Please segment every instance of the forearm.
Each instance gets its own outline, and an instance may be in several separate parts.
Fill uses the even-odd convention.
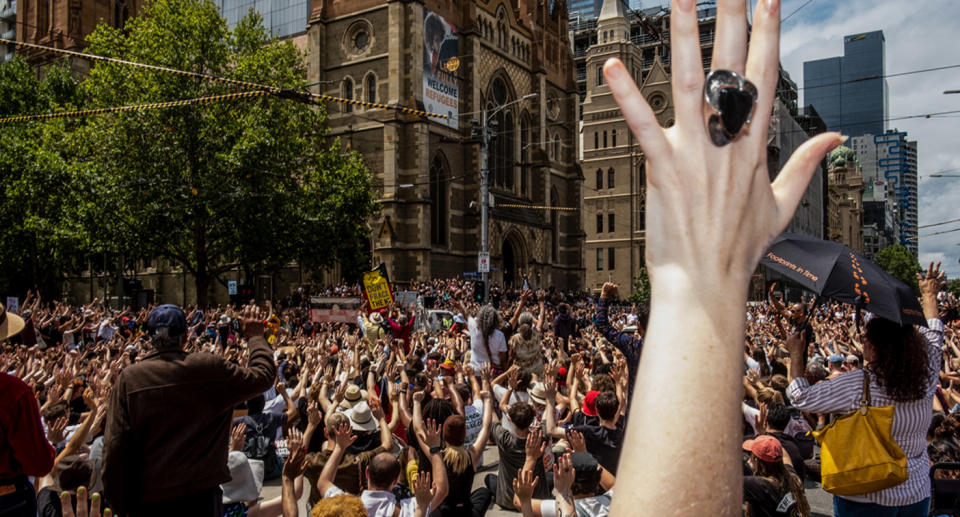
[[[282,506],[282,517],[298,517],[297,501],[298,499],[295,495],[295,488],[293,480],[290,479],[284,475],[282,482],[282,492],[281,496]]]
[[[611,513],[615,515],[732,515],[740,512],[742,486],[739,453],[740,438],[741,346],[745,328],[743,308],[746,301],[746,278],[742,282],[722,276],[703,276],[714,280],[695,287],[692,279],[676,272],[673,279],[659,278],[653,286],[653,302],[643,359],[639,365],[632,406],[638,417],[629,419],[618,477],[633,489],[628,494],[620,491],[614,499]],[[693,443],[663,439],[663,429],[680,429],[695,421],[709,421],[716,428],[715,439]],[[695,484],[679,502],[663,497],[687,482],[689,473],[702,469],[703,464],[714,465],[712,475]],[[664,392],[662,386],[670,384],[673,388]]]

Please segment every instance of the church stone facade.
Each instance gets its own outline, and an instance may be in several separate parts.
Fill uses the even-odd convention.
[[[385,262],[392,281],[455,276],[477,271],[477,255],[480,249],[480,189],[481,145],[475,127],[486,116],[494,134],[489,146],[491,207],[489,235],[493,281],[516,286],[523,272],[536,287],[580,288],[583,274],[582,233],[578,211],[551,209],[579,207],[582,177],[576,163],[577,101],[565,3],[554,0],[430,0],[425,2],[368,0],[313,0],[303,48],[309,53],[309,83],[315,84],[313,91],[343,98],[426,109],[437,99],[425,87],[429,70],[437,70],[455,90],[451,122],[389,110],[328,103],[330,132],[361,153],[373,174],[383,210],[370,223],[372,265]],[[430,48],[438,17],[448,27],[443,46],[455,41],[455,52],[439,50],[439,61]]]

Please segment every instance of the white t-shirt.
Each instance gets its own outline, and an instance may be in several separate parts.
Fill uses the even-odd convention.
[[[578,517],[606,517],[609,513],[609,509],[613,494],[613,489],[599,496],[577,499],[574,500],[575,511]],[[540,508],[542,517],[557,517],[557,512],[555,500],[542,500]]]
[[[464,405],[465,421],[465,435],[464,446],[468,446],[474,443],[482,428],[483,401],[477,397],[470,405]]]
[[[518,392],[514,391],[512,394],[508,404],[512,405],[521,402],[530,403],[529,393],[525,392]],[[494,399],[499,402],[507,391],[507,388],[498,384],[492,386]]]
[[[395,497],[391,492],[364,490],[360,497],[367,511],[368,517],[394,517],[395,511],[395,507],[399,504],[400,510],[397,517],[414,517],[417,507],[417,503],[415,498],[409,498],[397,501]],[[322,497],[329,498],[346,493],[335,486],[331,486]],[[429,507],[428,510],[424,515],[429,515]]]
[[[484,346],[483,338],[475,317],[468,318],[468,329],[471,340],[470,344],[471,348],[471,365],[475,371],[480,371],[483,362],[493,364]],[[493,331],[488,340],[489,351],[495,356],[499,352],[508,352],[508,347],[505,338],[502,332],[498,329]],[[505,365],[499,365],[498,366],[505,367]]]

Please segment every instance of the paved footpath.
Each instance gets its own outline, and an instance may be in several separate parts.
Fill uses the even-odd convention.
[[[832,506],[832,495],[822,490],[818,484],[808,481],[806,485],[807,498],[811,508],[811,517],[828,517],[833,515]],[[484,454],[484,467],[474,478],[474,488],[482,487],[483,479],[488,473],[496,473],[498,464],[496,446],[488,446]],[[281,492],[280,480],[278,479],[266,483],[262,492],[262,496],[267,499],[279,496]],[[520,513],[504,510],[495,504],[492,509],[486,513],[487,517],[518,517]],[[299,517],[309,517],[306,506],[309,488],[305,486],[303,495],[298,506],[300,510]]]

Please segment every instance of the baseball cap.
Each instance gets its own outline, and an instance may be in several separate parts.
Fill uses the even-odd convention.
[[[783,452],[781,444],[775,437],[768,435],[761,435],[753,439],[745,441],[742,446],[743,450],[751,452],[761,460],[769,463],[778,461],[781,459]]]
[[[587,392],[584,398],[584,401],[582,406],[582,410],[585,415],[593,417],[598,416],[595,404],[596,397],[599,395],[599,391],[594,390]]]
[[[158,328],[165,327],[169,328],[171,334],[180,335],[186,333],[186,318],[182,309],[175,305],[169,304],[165,304],[157,307],[151,311],[147,321],[147,328],[151,334],[155,333]]]
[[[575,473],[574,482],[581,487],[593,487],[599,484],[602,473],[599,463],[595,456],[588,452],[576,452],[570,455],[571,463]]]
[[[839,363],[843,362],[845,358],[843,355],[839,354],[832,354],[827,360],[831,363]]]

